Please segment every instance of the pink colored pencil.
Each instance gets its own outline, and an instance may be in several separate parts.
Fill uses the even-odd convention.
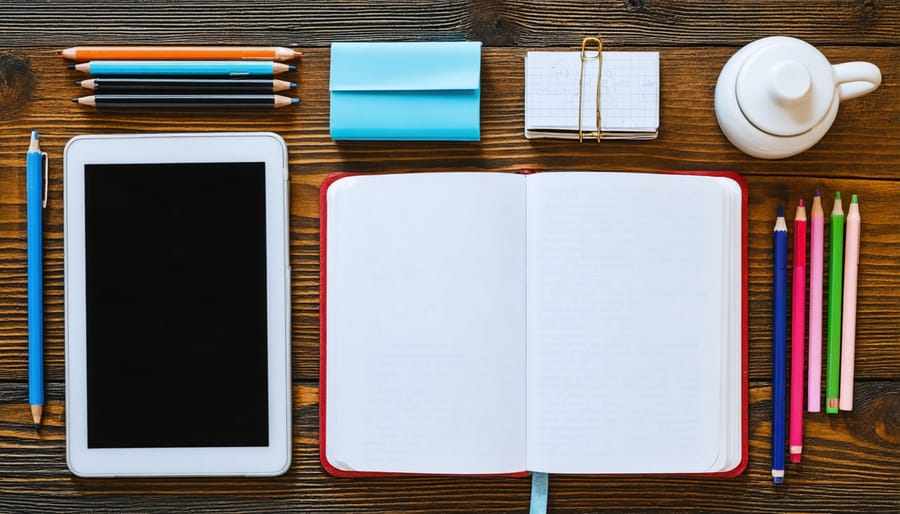
[[[791,344],[792,357],[790,390],[791,394],[789,428],[789,445],[791,462],[800,462],[802,453],[804,367],[805,345],[804,346],[806,308],[805,304],[806,284],[806,249],[807,219],[803,199],[799,199],[794,222],[792,303],[792,321]]]
[[[860,228],[861,222],[858,204],[857,195],[852,195],[846,221],[845,252],[842,322],[841,363],[839,409],[846,411],[852,411],[853,405],[855,350],[856,311],[857,297],[857,284],[860,238]]]
[[[823,273],[824,251],[824,215],[819,191],[817,188],[811,209],[810,252],[810,282],[808,356],[807,407],[808,412],[821,412],[822,342],[823,316]]]

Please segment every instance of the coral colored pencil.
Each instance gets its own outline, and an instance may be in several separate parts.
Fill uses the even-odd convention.
[[[789,445],[791,462],[800,462],[802,449],[803,397],[804,381],[805,325],[806,263],[806,246],[807,224],[806,211],[801,198],[795,214],[794,227],[793,260],[791,349],[792,356],[790,390],[791,394],[789,429]]]
[[[61,50],[56,53],[65,58],[78,61],[103,60],[264,60],[283,61],[301,57],[301,53],[288,48],[278,47],[203,46],[83,46]]]
[[[841,346],[841,369],[839,406],[840,410],[850,411],[853,407],[856,314],[857,292],[857,283],[861,221],[859,211],[857,195],[852,195],[846,221],[843,315]]]
[[[811,209],[810,238],[810,255],[809,264],[810,272],[808,338],[808,349],[807,411],[812,412],[820,412],[821,408],[822,343],[823,297],[824,231],[824,216],[819,191],[817,188]]]

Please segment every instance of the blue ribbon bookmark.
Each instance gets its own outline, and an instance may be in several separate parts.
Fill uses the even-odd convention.
[[[548,485],[549,479],[548,474],[533,472],[532,475],[532,482],[531,499],[530,514],[546,514],[547,510],[548,496]]]

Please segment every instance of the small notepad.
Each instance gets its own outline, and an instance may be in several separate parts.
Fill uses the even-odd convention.
[[[525,137],[530,138],[579,139],[579,126],[578,109],[581,96],[582,115],[580,128],[585,140],[597,139],[596,111],[598,66],[597,51],[586,52],[586,59],[582,65],[581,52],[532,51],[527,53],[525,61]],[[600,84],[600,130],[602,139],[653,139],[657,137],[659,122],[659,52],[615,52],[603,51]]]

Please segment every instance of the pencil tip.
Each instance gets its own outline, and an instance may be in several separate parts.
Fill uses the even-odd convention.
[[[43,406],[38,404],[39,405],[31,405],[31,410],[33,422],[37,431],[39,428],[43,410]]]
[[[77,69],[76,68],[76,66],[74,65],[68,65],[67,68],[71,70]]]
[[[300,102],[301,101],[297,98],[293,98],[292,100],[291,98],[291,105],[298,105]]]
[[[81,81],[74,81],[74,85],[79,86],[81,86]]]
[[[291,82],[289,87],[293,89],[293,88],[297,88],[297,84],[292,82]]]
[[[857,204],[858,202],[858,198],[856,194],[852,194],[851,199],[851,204]]]
[[[836,192],[835,194],[835,198],[837,199],[841,199],[841,194],[840,192]]]
[[[294,65],[289,65],[288,67],[288,71],[296,71],[297,67]]]
[[[72,101],[74,103],[79,103],[78,100],[78,98],[72,98],[71,102]]]
[[[777,215],[778,217],[782,217],[784,215],[783,212],[783,206],[779,204],[777,210]]]
[[[820,196],[820,189],[817,187],[815,190],[815,196]]]
[[[798,206],[800,207],[804,207],[804,202],[802,198],[800,198],[799,201]]]

